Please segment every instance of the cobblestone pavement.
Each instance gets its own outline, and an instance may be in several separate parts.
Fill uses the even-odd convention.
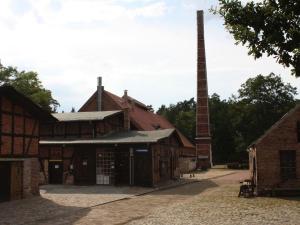
[[[126,186],[124,187],[100,186],[96,185],[90,186],[83,186],[53,185],[46,185],[42,186],[40,192],[42,197],[62,206],[89,207],[117,200],[119,199],[128,198],[135,195],[145,193],[153,190],[153,188],[134,187],[130,187]]]
[[[125,221],[128,216],[124,216],[121,214],[130,213],[130,207],[127,205],[132,203],[127,200],[118,203],[119,211],[112,210],[118,217],[117,219],[114,213],[112,216],[110,207],[114,208],[118,202],[112,203],[104,207],[103,203],[114,201],[120,199],[134,198],[130,200],[136,200],[140,198],[139,204],[142,205],[145,199],[150,201],[153,195],[153,202],[147,207],[141,207],[141,210],[137,204],[137,212],[141,211],[146,214],[156,207],[155,199],[159,199],[158,204],[162,200],[165,204],[169,204],[175,200],[185,199],[192,196],[187,188],[182,194],[172,196],[170,191],[168,195],[163,194],[164,198],[160,199],[160,195],[155,194],[155,193],[136,198],[133,196],[143,193],[156,190],[152,188],[124,187],[90,186],[73,186],[53,185],[41,186],[41,197],[34,197],[29,199],[0,203],[0,224],[9,224],[13,225],[26,224],[62,224],[85,223],[85,221],[89,221],[97,223],[99,215],[104,216],[103,221],[107,220],[114,224],[113,220],[120,221]],[[178,185],[189,182],[195,182],[195,179],[205,179],[208,177],[213,177],[227,174],[233,172],[225,170],[221,171],[217,170],[210,170],[210,171],[198,173],[195,177],[190,179],[188,174],[182,181],[166,184],[167,186]],[[106,207],[110,211],[105,211]]]
[[[144,195],[133,197],[103,205],[96,206],[82,207],[80,205],[72,206],[65,203],[62,205],[45,198],[34,198],[26,200],[11,202],[13,203],[18,202],[17,209],[14,220],[3,220],[3,216],[7,219],[13,217],[14,213],[12,208],[10,212],[7,208],[0,211],[0,224],[22,224],[21,221],[29,225],[41,224],[45,225],[70,224],[86,225],[99,224],[130,224],[134,225],[139,224],[207,224],[211,225],[218,224],[249,224],[253,225],[276,224],[282,224],[286,225],[295,224],[299,224],[300,218],[300,198],[287,199],[273,198],[260,198],[246,199],[237,197],[240,180],[247,178],[248,172],[242,171],[210,170],[211,171],[198,173],[190,181],[195,182],[189,184],[163,190],[152,192]],[[34,211],[44,211],[46,215],[29,220],[31,218]],[[28,205],[25,201],[29,201],[31,206],[35,205],[39,207],[27,211]],[[24,214],[20,214],[20,204],[25,206],[24,210]],[[4,203],[0,205],[0,210],[3,207]],[[56,213],[58,209],[61,213]],[[72,199],[71,204],[75,203]],[[184,177],[188,179],[189,175]]]
[[[81,216],[85,216],[92,206],[104,204],[105,203],[128,198],[138,194],[148,192],[153,190],[153,188],[129,187],[96,186],[98,185],[90,186],[79,186],[57,185],[44,185],[46,186],[41,186],[40,191],[41,196],[32,198],[8,202],[0,203],[0,225],[5,224],[13,225],[30,224],[44,224],[44,221],[47,221],[57,217],[63,217],[66,215],[76,214]],[[72,218],[70,218],[70,224],[72,224]]]
[[[300,197],[290,198],[276,198],[258,197],[249,199],[237,197],[239,186],[236,181],[240,179],[242,174],[239,173],[211,180],[216,186],[205,190],[194,197],[166,208],[158,208],[154,210],[146,217],[131,222],[130,225],[136,225],[140,224],[147,225],[153,224],[157,225],[164,224],[168,224],[177,225],[182,224],[213,225],[217,224],[228,225],[282,225],[296,225],[300,224]]]

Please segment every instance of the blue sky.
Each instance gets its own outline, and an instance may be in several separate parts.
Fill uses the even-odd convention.
[[[60,110],[70,111],[72,106],[78,109],[96,89],[96,77],[102,75],[105,89],[119,95],[123,95],[123,90],[127,89],[130,95],[142,101],[146,104],[152,104],[156,109],[162,104],[169,104],[196,96],[196,10],[201,9],[205,10],[205,31],[209,93],[218,93],[223,98],[227,98],[236,92],[240,85],[248,78],[260,74],[268,74],[272,72],[282,75],[284,81],[289,82],[293,85],[299,87],[300,81],[290,75],[290,70],[279,65],[271,58],[264,58],[255,61],[252,57],[247,55],[246,47],[235,45],[232,37],[224,28],[221,19],[208,12],[209,7],[217,5],[217,1],[213,0],[0,0],[0,57],[3,64],[16,66],[23,70],[32,70],[38,72],[44,86],[52,91],[54,96],[61,104]]]

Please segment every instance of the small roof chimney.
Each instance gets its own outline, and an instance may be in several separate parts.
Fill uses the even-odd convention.
[[[102,78],[100,75],[97,79],[97,111],[101,111],[102,109],[102,94],[103,90],[102,83]]]
[[[123,97],[126,98],[128,97],[128,90],[124,90],[124,94]]]

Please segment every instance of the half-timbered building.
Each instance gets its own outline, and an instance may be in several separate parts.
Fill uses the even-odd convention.
[[[97,89],[91,96],[83,105],[79,110],[81,112],[97,111],[114,110],[122,110],[128,112],[129,130],[149,131],[153,131],[161,129],[174,129],[178,136],[181,144],[179,147],[180,157],[179,159],[181,172],[187,172],[196,169],[196,149],[194,145],[177,129],[166,119],[160,115],[154,113],[152,109],[143,103],[128,95],[128,91],[126,89],[124,92],[124,96],[120,97],[104,89],[104,86],[102,86],[102,80],[99,76],[98,81]]]
[[[0,89],[0,167],[0,201],[19,199],[27,196],[39,194],[39,178],[40,164],[38,159],[39,143],[39,127],[41,121],[53,121],[56,119],[51,116],[51,114],[43,110],[30,100],[18,92],[13,88],[9,86],[1,86]]]
[[[53,184],[72,184],[87,185],[91,184],[114,185],[130,185],[153,186],[170,179],[179,177],[179,150],[182,145],[179,137],[174,129],[164,129],[152,131],[135,131],[129,130],[129,116],[127,111],[118,110],[116,111],[103,111],[53,114],[58,120],[58,122],[44,124],[41,129],[40,152],[40,157],[43,167],[43,182]]]

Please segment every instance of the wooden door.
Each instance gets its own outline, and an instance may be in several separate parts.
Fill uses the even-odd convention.
[[[22,198],[23,190],[22,186],[23,182],[23,162],[11,162],[11,186],[10,190],[11,192],[10,197],[11,195],[11,200],[15,200],[20,199]]]
[[[95,184],[96,182],[96,156],[95,149],[87,149],[83,147],[80,149],[76,149],[75,155],[74,166],[75,183],[81,185],[86,185]]]
[[[6,201],[10,200],[10,192],[11,174],[11,169],[10,162],[0,162],[0,184],[1,182],[0,189],[0,202],[2,201]]]
[[[116,164],[115,163],[116,169],[116,179],[115,181],[117,185],[129,185],[130,181],[130,175],[129,177],[130,172],[129,165],[130,161],[129,160],[129,151],[125,151],[127,152],[117,152],[115,156]]]
[[[50,161],[49,164],[48,168],[49,174],[49,184],[62,184],[63,182],[63,165],[62,161]]]
[[[150,151],[145,149],[146,150],[136,150],[134,154],[134,184],[140,186],[152,186],[152,156]]]

